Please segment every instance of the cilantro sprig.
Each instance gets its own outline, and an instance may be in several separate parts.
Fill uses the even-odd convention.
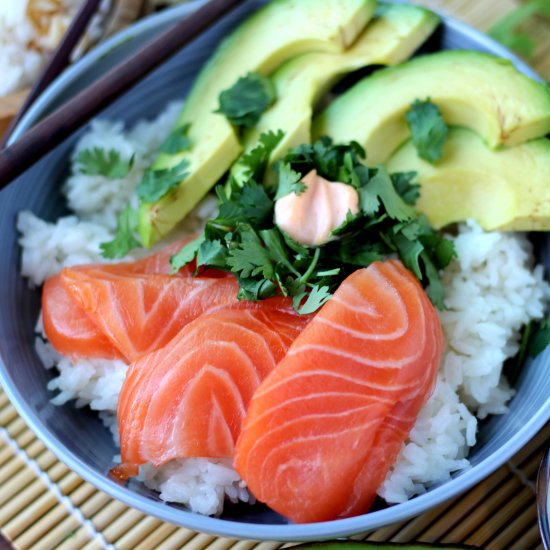
[[[134,158],[133,154],[129,159],[124,159],[116,149],[105,150],[99,147],[81,150],[77,155],[75,161],[79,168],[80,173],[93,176],[102,176],[108,179],[114,180],[124,178],[132,169],[134,162]]]
[[[413,143],[418,153],[419,157],[431,163],[438,161],[443,156],[443,149],[448,133],[448,128],[441,115],[439,108],[428,99],[424,101],[417,100],[414,101],[406,115],[406,119],[410,129]]]
[[[233,125],[248,128],[255,126],[259,120],[263,112],[272,104],[275,99],[275,91],[273,85],[269,79],[257,73],[250,72],[246,76],[239,78],[233,86],[222,92],[219,97],[219,109],[215,112],[222,113]]]
[[[133,249],[139,246],[140,244],[136,237],[137,219],[137,212],[129,205],[126,209],[119,214],[117,224],[117,233],[113,240],[100,244],[103,257],[109,259],[120,258],[125,256]]]
[[[263,135],[255,153],[249,156],[250,167],[243,166],[238,181],[232,177],[225,186],[219,185],[216,190],[219,202],[219,212],[216,218],[209,220],[202,235],[171,259],[174,273],[195,258],[197,271],[207,268],[216,268],[234,273],[239,283],[239,299],[258,300],[281,294],[292,298],[295,309],[301,313],[312,313],[322,306],[346,277],[358,268],[367,266],[390,255],[397,255],[427,289],[428,294],[437,307],[444,308],[444,295],[439,273],[451,260],[455,254],[452,242],[444,238],[431,227],[425,217],[416,213],[414,205],[419,193],[412,173],[389,174],[384,167],[368,168],[361,161],[366,154],[358,144],[335,145],[326,136],[312,144],[305,144],[292,149],[274,166],[276,184],[265,186],[259,183],[265,176],[259,168],[266,166],[261,162],[268,147],[273,141],[273,136]],[[303,192],[301,178],[314,168],[325,179],[347,183],[358,191],[361,209],[356,215],[349,212],[345,222],[332,233],[339,238],[320,246],[308,247],[296,242],[274,224],[274,208],[276,199],[289,193]]]

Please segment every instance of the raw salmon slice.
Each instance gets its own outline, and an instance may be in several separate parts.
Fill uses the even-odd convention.
[[[117,472],[137,473],[135,466],[148,462],[159,465],[175,458],[194,457],[233,457],[234,447],[248,403],[259,384],[284,356],[289,346],[311,318],[294,313],[289,300],[271,299],[256,305],[243,303],[240,309],[230,308],[202,316],[186,326],[166,347],[145,356],[131,365],[120,394],[117,414],[121,441],[122,466]]]
[[[74,300],[61,283],[61,276],[57,274],[46,281],[43,288],[42,297],[42,311],[44,331],[51,344],[59,353],[73,358],[84,357],[91,358],[122,359],[123,356],[80,305]],[[170,262],[170,257],[197,235],[192,235],[183,238],[137,261],[108,264],[97,264],[73,267],[74,270],[87,270],[91,268],[108,273],[122,275],[149,274],[169,274],[171,269]],[[190,277],[194,270],[194,265],[187,265],[176,274],[182,277]],[[203,276],[226,276],[221,272],[209,270]]]
[[[381,484],[414,423],[419,411],[433,390],[443,350],[443,338],[439,319],[431,303],[416,279],[398,260],[376,263],[349,276],[294,342],[285,357],[259,387],[252,400],[236,448],[235,463],[238,472],[258,499],[295,522],[316,522],[351,516],[368,511]]]
[[[61,354],[74,358],[85,357],[89,358],[122,359],[122,355],[118,350],[100,330],[87,314],[73,299],[61,283],[61,275],[57,274],[46,281],[43,288],[42,299],[42,321],[45,334],[53,347]]]
[[[164,346],[188,323],[204,313],[232,304],[237,304],[238,284],[234,278],[209,278],[175,277],[167,275],[120,275],[92,267],[74,269],[66,268],[61,271],[60,278],[65,289],[99,329],[130,363],[142,356]]]

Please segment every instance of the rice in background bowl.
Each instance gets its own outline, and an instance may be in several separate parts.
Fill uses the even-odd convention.
[[[203,517],[160,502],[155,492],[136,482],[124,488],[106,477],[115,448],[109,433],[94,414],[75,410],[72,406],[56,407],[48,400],[53,396],[44,389],[53,376],[43,369],[33,349],[33,330],[38,312],[38,293],[29,291],[26,282],[19,275],[20,260],[14,223],[18,211],[29,209],[49,222],[66,213],[58,189],[67,176],[68,159],[76,142],[83,135],[81,131],[0,194],[0,218],[3,222],[0,252],[5,260],[0,266],[0,296],[3,306],[0,316],[0,354],[5,365],[0,375],[7,392],[24,418],[61,460],[98,487],[126,503],[167,521],[201,531],[241,538],[290,540],[320,539],[361,532],[406,519],[458,494],[493,471],[529,440],[550,416],[550,379],[545,372],[549,359],[548,352],[526,365],[518,384],[507,415],[491,418],[481,429],[478,442],[471,457],[471,467],[440,486],[405,503],[353,518],[310,525],[285,525],[283,519],[262,507],[228,506],[221,518]],[[257,3],[250,3],[204,35],[193,47],[188,48],[110,107],[102,116],[113,119],[123,119],[129,125],[144,116],[152,118],[169,99],[181,99],[201,63],[211,50],[212,44],[227,33],[228,25]],[[128,53],[137,45],[133,42],[111,52],[107,46],[99,50],[93,63],[86,61],[72,69],[62,82],[63,86],[53,89],[24,122],[28,125],[44,114],[51,104],[67,93],[63,87],[77,88],[77,80],[93,78],[95,71],[106,70],[125,46]],[[458,46],[489,50],[502,55],[505,50],[461,24],[448,20],[440,37],[443,47]],[[177,15],[185,14],[183,6],[155,17],[159,28]],[[546,238],[541,252],[548,260]],[[152,29],[144,23],[142,27],[144,34]],[[110,54],[100,61],[99,54]],[[129,38],[129,33],[119,39]],[[521,69],[528,70],[518,62]]]

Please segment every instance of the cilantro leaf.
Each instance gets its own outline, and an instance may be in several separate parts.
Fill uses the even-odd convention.
[[[174,154],[189,150],[191,146],[191,142],[187,134],[191,124],[187,124],[180,127],[174,128],[165,140],[160,147],[160,152],[168,154]]]
[[[245,278],[237,276],[237,280],[239,284],[238,299],[243,300],[256,301],[274,296],[277,294],[277,287],[272,281],[264,279]]]
[[[110,149],[106,151],[98,147],[81,150],[77,155],[75,160],[79,167],[81,173],[87,175],[98,175],[113,180],[124,178],[132,169],[134,162],[134,154],[127,160],[122,158],[120,153],[115,149]]]
[[[244,224],[240,224],[239,231],[241,241],[238,246],[229,250],[229,255],[227,259],[227,263],[233,272],[237,273],[244,278],[253,277],[260,274],[266,279],[271,279],[274,275],[274,264],[268,249],[264,247],[260,239],[250,225]]]
[[[197,254],[197,267],[207,266],[210,267],[223,268],[225,267],[228,254],[227,248],[223,246],[222,242],[219,240],[208,240],[200,243]]]
[[[298,313],[304,315],[313,313],[316,311],[329,300],[332,295],[329,290],[329,287],[325,286],[322,287],[314,286],[309,293],[303,292],[294,297],[293,302],[294,307]],[[301,302],[307,296],[306,300],[302,305]]]
[[[421,260],[422,260],[428,281],[428,285],[426,289],[428,296],[432,302],[439,310],[445,310],[445,305],[444,301],[445,293],[438,271],[426,251],[423,251],[420,256]]]
[[[177,273],[180,269],[188,264],[195,259],[200,246],[205,240],[205,236],[203,232],[199,237],[188,243],[178,252],[170,258],[171,270],[171,274]]]
[[[276,132],[270,131],[260,135],[258,142],[252,149],[242,155],[234,165],[231,170],[231,180],[238,186],[242,187],[247,180],[251,178],[257,181],[262,181],[272,152],[284,137],[284,133],[281,129]]]
[[[268,195],[263,187],[252,180],[243,187],[236,189],[229,198],[223,187],[217,187],[217,192],[220,203],[218,216],[213,222],[228,226],[234,226],[241,222],[247,222],[255,226],[259,226],[263,225],[272,218],[274,204],[272,199]]]
[[[138,186],[136,192],[141,201],[153,203],[164,197],[167,193],[176,187],[188,176],[188,172],[185,171],[189,164],[188,160],[184,160],[172,167],[158,170],[148,169],[144,174],[142,180]]]
[[[417,175],[415,171],[409,172],[391,173],[391,180],[396,191],[407,204],[411,205],[415,205],[420,195],[420,185],[414,182]]]
[[[361,208],[367,215],[372,215],[377,213],[382,202],[390,218],[401,221],[413,219],[417,215],[411,205],[406,203],[400,195],[396,191],[392,181],[385,167],[379,166],[376,173],[365,186],[359,190]]]
[[[124,211],[119,214],[117,222],[117,231],[114,240],[100,244],[103,257],[108,259],[121,258],[127,255],[131,250],[140,246],[142,244],[136,239],[135,232],[137,225],[137,213],[130,205]]]
[[[542,321],[537,329],[530,337],[528,347],[528,353],[533,357],[535,357],[541,353],[550,343],[550,316]]]
[[[259,120],[262,114],[275,100],[275,91],[271,81],[267,78],[257,73],[250,72],[246,76],[242,77],[230,88],[221,92],[219,99],[219,109],[215,112],[222,113],[234,126],[242,126],[248,128],[255,126]]]
[[[447,138],[448,129],[442,117],[438,107],[428,99],[424,101],[416,100],[414,101],[406,115],[406,119],[410,129],[413,143],[416,149],[419,157],[431,163],[435,162],[441,158],[443,154],[443,147]]]
[[[306,185],[301,181],[302,177],[300,173],[293,170],[288,163],[282,162],[277,164],[278,182],[277,192],[273,200],[277,200],[289,194],[294,193],[298,196],[306,190]]]

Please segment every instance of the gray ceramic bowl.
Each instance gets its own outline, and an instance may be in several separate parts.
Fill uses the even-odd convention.
[[[462,492],[485,477],[501,465],[533,437],[550,417],[550,377],[547,372],[550,356],[548,351],[526,365],[517,384],[517,392],[507,415],[493,418],[481,427],[478,444],[471,455],[472,468],[458,474],[450,481],[408,502],[353,518],[308,525],[294,525],[262,506],[229,506],[221,518],[204,517],[187,512],[183,508],[162,503],[155,494],[134,481],[124,487],[105,477],[115,450],[109,434],[94,414],[68,406],[56,407],[51,404],[46,385],[52,374],[43,369],[33,349],[33,330],[39,307],[39,292],[30,290],[19,274],[20,255],[15,227],[16,214],[23,209],[30,209],[42,218],[53,220],[65,211],[59,188],[68,171],[68,155],[82,132],[78,132],[0,193],[0,377],[3,386],[22,417],[57,456],[78,474],[113,497],[158,518],[199,531],[240,538],[287,540],[306,540],[336,537],[367,531],[412,517]],[[198,69],[220,39],[260,1],[251,0],[234,12],[108,108],[102,115],[130,122],[157,114],[168,100],[184,97]],[[34,123],[177,18],[183,17],[196,1],[145,20],[99,47],[69,70],[46,91],[17,128],[15,139]],[[530,69],[493,41],[459,22],[445,18],[441,29],[427,46],[427,50],[463,48],[492,52],[512,59],[523,72],[536,77]]]

